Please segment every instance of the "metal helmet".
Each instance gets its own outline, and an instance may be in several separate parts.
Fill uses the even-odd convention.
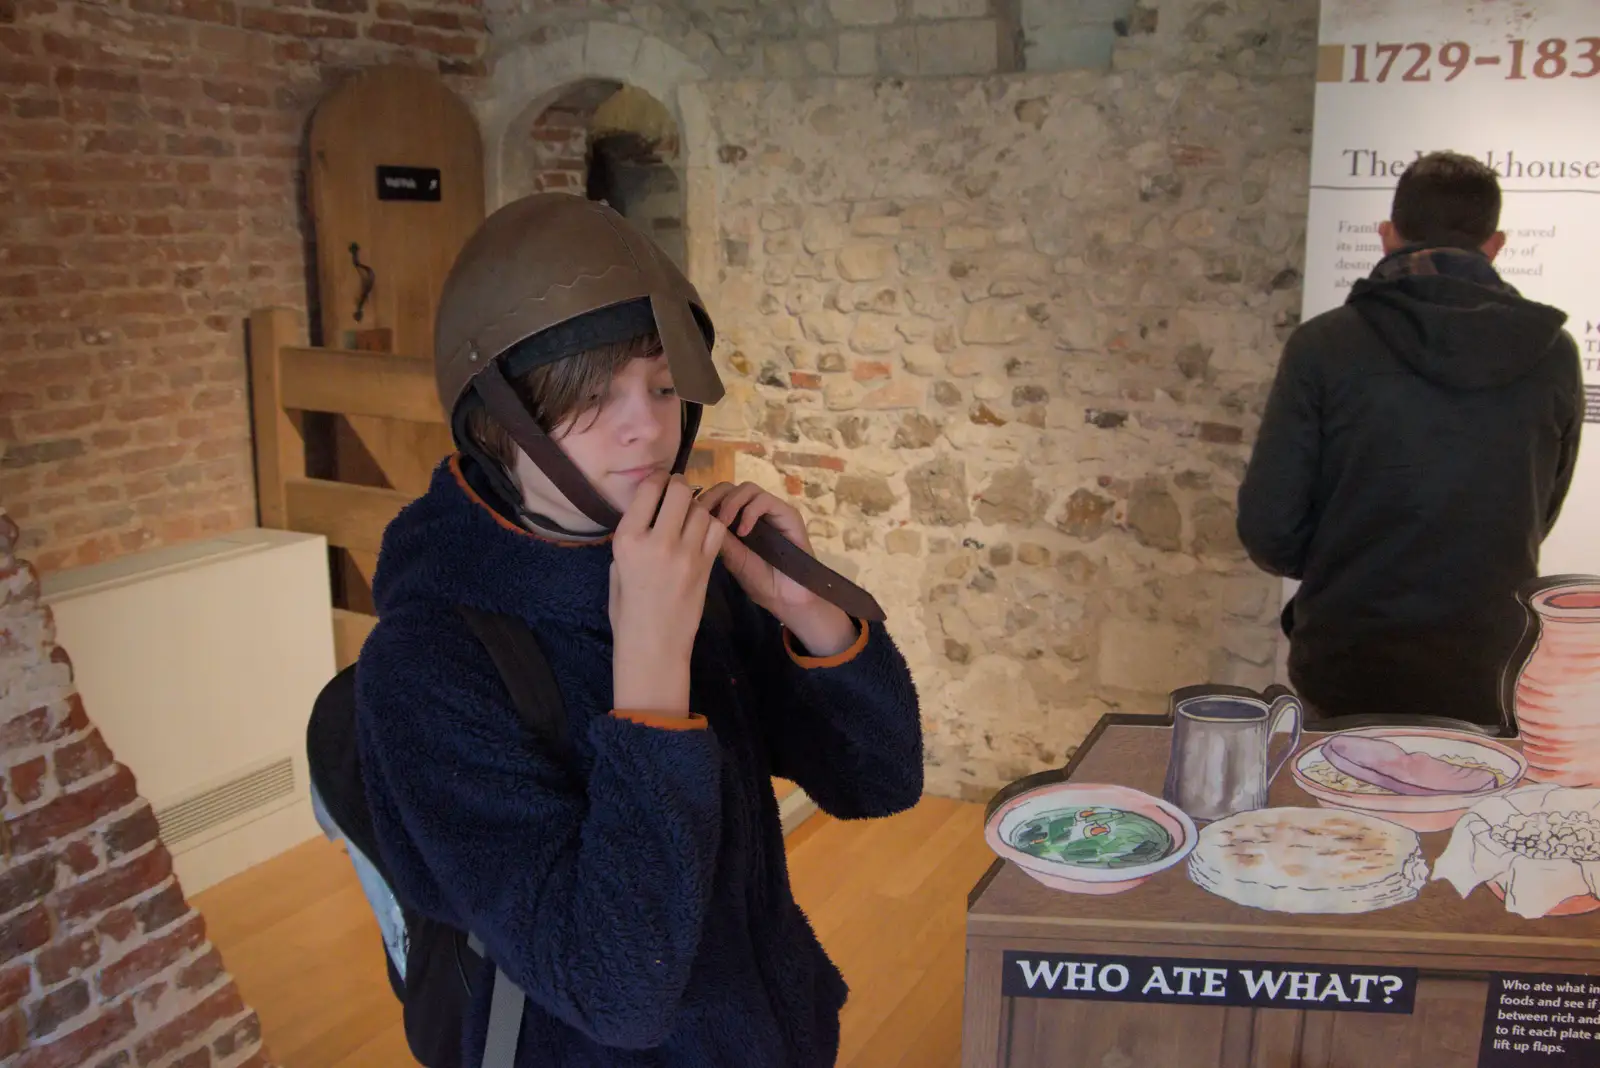
[[[480,403],[577,509],[608,530],[622,518],[539,425],[515,393],[510,380],[538,366],[655,331],[661,341],[684,411],[683,439],[673,470],[685,469],[704,406],[719,401],[725,392],[709,352],[714,339],[712,322],[696,290],[662,250],[608,206],[565,193],[545,193],[517,200],[490,215],[463,247],[445,281],[435,325],[435,367],[438,392],[458,447],[475,452],[465,432],[466,414]],[[883,620],[883,611],[870,594],[790,542],[763,516],[740,541],[777,569],[859,619]],[[487,474],[514,501],[519,495],[500,465],[489,463]]]
[[[694,285],[655,243],[609,206],[566,193],[540,193],[516,200],[491,214],[463,246],[445,280],[436,317],[434,354],[437,391],[458,446],[469,450],[465,414],[480,403],[576,507],[605,528],[614,528],[621,517],[538,425],[509,382],[538,366],[654,331],[659,337],[679,396],[686,402],[684,435],[674,470],[684,469],[700,422],[701,406],[718,402],[725,392],[710,353],[715,330]]]

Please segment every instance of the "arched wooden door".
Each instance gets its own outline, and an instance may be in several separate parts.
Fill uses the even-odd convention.
[[[309,189],[315,237],[321,345],[332,348],[362,348],[431,357],[435,308],[443,281],[457,253],[485,216],[482,138],[474,114],[437,74],[419,67],[383,66],[361,71],[328,94],[315,109],[310,128]],[[452,445],[446,427],[354,416],[339,419],[331,434],[332,476],[342,481],[389,487],[411,495],[424,492],[430,472]],[[371,612],[370,585],[376,554],[347,552],[338,570],[341,608]]]

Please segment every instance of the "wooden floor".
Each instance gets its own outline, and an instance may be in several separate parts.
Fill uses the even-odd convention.
[[[965,895],[993,858],[981,837],[982,806],[929,798],[904,815],[857,825],[815,815],[789,837],[789,860],[796,897],[853,990],[844,1015],[840,1065],[867,1068],[957,1068],[959,1059]],[[398,1007],[385,980],[378,931],[345,856],[320,838],[196,896],[195,902],[247,1002],[259,1012],[269,1054],[281,1068],[401,1068],[411,1064],[399,1025]]]

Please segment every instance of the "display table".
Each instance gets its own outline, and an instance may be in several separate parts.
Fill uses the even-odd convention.
[[[1042,885],[1011,861],[997,860],[968,896],[963,1068],[1372,1068],[1476,1068],[1491,972],[1600,976],[1600,911],[1530,920],[1513,914],[1486,885],[1463,899],[1447,881],[1428,881],[1413,901],[1355,915],[1299,914],[1244,907],[1199,887],[1180,864],[1129,890],[1108,896],[1064,892]],[[1004,954],[1020,952],[1170,959],[1365,966],[1379,971],[1416,967],[1414,1010],[1408,1014],[1145,1003],[1003,995]],[[1116,783],[1160,796],[1173,732],[1163,717],[1109,716],[1097,726],[1063,774],[1071,783]],[[1271,786],[1271,806],[1316,806],[1285,770]],[[1419,835],[1429,868],[1452,837],[1446,831]],[[1302,747],[1320,737],[1307,733]]]

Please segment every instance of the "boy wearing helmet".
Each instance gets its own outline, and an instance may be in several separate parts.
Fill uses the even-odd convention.
[[[854,588],[813,561],[799,514],[756,486],[715,486],[697,498],[681,476],[704,405],[722,396],[710,355],[711,323],[692,286],[657,247],[608,207],[565,194],[537,194],[496,211],[464,247],[443,288],[435,335],[439,389],[460,451],[438,467],[431,485],[386,530],[372,591],[380,618],[362,651],[357,680],[357,738],[374,831],[398,896],[422,915],[473,933],[490,961],[525,994],[517,1066],[821,1066],[835,1063],[846,986],[791,896],[772,776],[795,779],[827,813],[843,819],[885,816],[914,805],[923,790],[918,697],[903,658],[875,617],[835,607]],[[524,731],[491,658],[452,609],[456,604],[516,617],[536,635],[564,701],[573,751],[564,762]],[[491,984],[478,982],[462,1039],[470,1065],[485,1045]],[[706,613],[709,583],[724,589],[725,613]]]

